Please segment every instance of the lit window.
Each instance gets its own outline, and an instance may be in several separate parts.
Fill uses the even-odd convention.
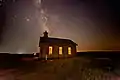
[[[49,49],[49,55],[53,54],[52,53],[52,46],[50,46]]]
[[[71,47],[68,47],[68,54],[71,55]]]
[[[61,56],[62,52],[62,47],[59,47],[59,53]]]

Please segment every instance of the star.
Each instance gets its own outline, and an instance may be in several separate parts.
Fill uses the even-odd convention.
[[[27,19],[25,20],[29,22],[30,20],[31,19]]]
[[[26,17],[25,18],[25,19],[28,23],[30,20],[30,19]]]

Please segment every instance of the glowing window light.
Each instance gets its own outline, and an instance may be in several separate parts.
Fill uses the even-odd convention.
[[[68,47],[68,54],[71,55],[71,47]]]
[[[59,54],[62,55],[62,47],[59,47]]]
[[[53,47],[51,46],[49,46],[49,55],[53,54],[52,53],[52,51]]]

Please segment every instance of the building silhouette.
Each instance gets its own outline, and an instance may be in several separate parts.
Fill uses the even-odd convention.
[[[45,35],[42,37],[40,37],[39,46],[40,50],[39,54],[39,58],[43,58],[45,59],[48,58],[46,59],[51,58],[65,58],[72,57],[76,55],[76,48],[77,44],[71,40],[67,39],[56,38],[48,37],[48,33],[46,30],[43,34]]]

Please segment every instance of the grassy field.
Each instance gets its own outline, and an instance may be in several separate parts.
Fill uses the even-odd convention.
[[[117,74],[116,76],[113,72],[106,70],[103,69],[103,68],[95,66],[96,65],[91,64],[91,60],[86,58],[80,57],[75,57],[77,58],[61,59],[56,60],[42,61],[38,61],[22,62],[18,64],[20,65],[13,68],[11,68],[11,71],[6,72],[6,74],[3,74],[0,78],[0,80],[119,80]],[[5,78],[9,78],[7,79],[3,79],[3,77]],[[8,68],[9,71],[10,68]],[[93,61],[92,63],[94,63]]]

